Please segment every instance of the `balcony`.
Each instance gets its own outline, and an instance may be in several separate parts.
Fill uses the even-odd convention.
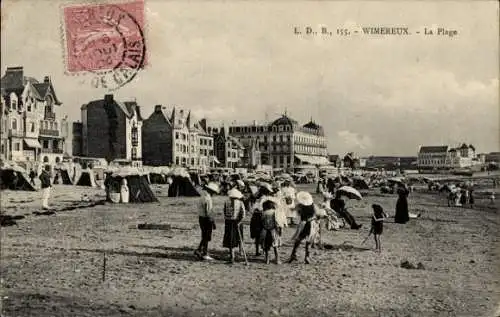
[[[39,132],[41,136],[59,137],[59,131],[56,129],[40,129]]]
[[[63,154],[63,150],[61,149],[42,148],[41,151],[41,153],[56,154]]]
[[[24,137],[24,133],[23,131],[13,130],[9,130],[8,136],[11,137]]]

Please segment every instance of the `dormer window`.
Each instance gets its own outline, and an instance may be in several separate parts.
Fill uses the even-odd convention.
[[[17,97],[13,92],[10,97],[10,105],[12,110],[17,110],[18,108],[18,102]]]
[[[133,128],[132,126],[131,134],[132,142],[132,146],[138,146],[138,129],[136,125],[134,124]]]

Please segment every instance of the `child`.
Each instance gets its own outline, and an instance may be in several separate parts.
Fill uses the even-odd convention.
[[[224,205],[225,228],[223,240],[223,247],[229,249],[230,257],[230,262],[232,265],[235,261],[235,255],[233,249],[237,247],[241,248],[243,243],[242,238],[241,222],[245,217],[245,212],[246,212],[243,201],[242,202],[243,195],[240,191],[235,188],[228,191],[229,200]]]
[[[279,224],[276,218],[276,205],[272,200],[267,200],[263,202],[262,226],[263,228],[262,232],[261,237],[263,243],[263,247],[265,254],[265,260],[266,264],[270,264],[269,257],[269,251],[272,246],[275,254],[276,264],[281,264],[279,257],[278,249],[281,245],[280,228]]]
[[[381,206],[377,204],[372,204],[373,212],[370,234],[371,233],[375,234],[374,235],[374,239],[376,244],[376,251],[380,253],[381,252],[381,248],[380,235],[382,234],[383,230],[383,220],[389,216],[384,212],[382,207]]]

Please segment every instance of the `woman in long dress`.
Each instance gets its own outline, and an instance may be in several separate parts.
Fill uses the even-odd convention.
[[[269,264],[269,252],[271,248],[273,248],[276,260],[276,264],[280,264],[278,249],[281,245],[281,237],[280,233],[282,228],[277,220],[276,215],[276,205],[275,201],[271,200],[267,200],[263,202],[263,211],[262,219],[263,229],[261,234],[261,238],[265,255],[265,260],[266,264]]]
[[[242,240],[241,233],[241,222],[245,216],[245,208],[242,200],[243,196],[237,189],[233,188],[228,192],[229,200],[224,205],[225,228],[223,240],[223,247],[228,248],[230,255],[230,262],[233,263],[235,262],[234,248],[241,247]]]
[[[400,186],[400,187],[397,192],[398,192],[398,199],[396,205],[395,223],[406,224],[409,220],[409,216],[408,203],[407,198],[409,193],[408,189],[404,186]]]

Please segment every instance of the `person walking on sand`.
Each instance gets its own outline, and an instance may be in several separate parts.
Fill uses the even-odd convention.
[[[199,204],[199,224],[201,231],[201,240],[197,250],[195,251],[195,255],[201,260],[205,260],[209,261],[214,259],[208,255],[208,244],[211,240],[212,236],[212,232],[216,227],[215,222],[213,216],[213,208],[212,195],[220,192],[219,186],[215,182],[210,182],[205,186],[201,192],[201,196]]]
[[[310,265],[311,261],[309,249],[311,244],[314,243],[318,231],[317,224],[314,220],[316,215],[313,199],[310,193],[302,191],[297,194],[297,208],[301,221],[296,232],[292,238],[294,245],[288,264],[297,261],[297,251],[302,241],[305,241],[305,263]]]
[[[230,263],[233,264],[235,260],[234,248],[239,247],[241,250],[242,236],[241,238],[242,232],[241,223],[245,216],[245,209],[243,201],[242,202],[243,195],[240,191],[234,188],[228,192],[229,200],[224,205],[225,228],[223,240],[223,247],[229,249],[230,257]]]
[[[377,204],[373,204],[372,207],[373,211],[373,214],[371,224],[371,228],[370,233],[373,233],[376,246],[376,251],[380,253],[381,251],[381,245],[380,236],[382,235],[383,231],[383,220],[389,216],[384,212],[382,207],[381,206]]]
[[[34,170],[32,169],[31,169],[29,174],[30,182],[31,185],[35,186],[35,180],[36,174]]]
[[[46,209],[44,210],[50,209],[50,208],[48,204],[49,197],[50,199],[51,184],[49,170],[50,172],[50,166],[46,165],[39,177],[40,181],[41,181],[42,197],[42,209]]]
[[[269,256],[269,252],[272,246],[275,256],[276,264],[281,264],[279,257],[278,249],[281,245],[281,237],[280,233],[282,228],[279,224],[276,217],[276,203],[271,200],[267,200],[263,202],[263,210],[262,221],[263,229],[261,234],[261,238],[265,255],[265,260],[266,264],[270,264]]]

